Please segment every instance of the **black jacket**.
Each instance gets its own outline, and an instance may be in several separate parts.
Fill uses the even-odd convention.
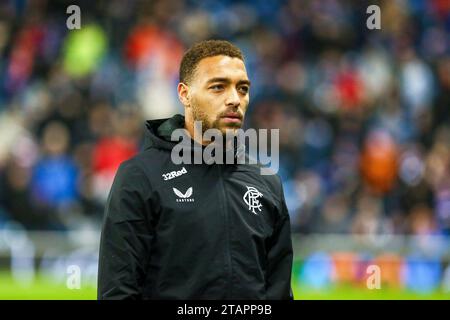
[[[184,117],[178,114],[174,118],[148,121],[143,151],[131,159],[122,163],[115,177],[106,205],[100,247],[98,282],[98,299],[293,299],[290,283],[293,256],[290,229],[290,221],[284,198],[281,182],[277,175],[260,175],[260,166],[245,164],[189,164],[174,165],[171,160],[171,150],[176,143],[170,141],[171,131],[184,126]],[[256,202],[251,202],[252,195]]]

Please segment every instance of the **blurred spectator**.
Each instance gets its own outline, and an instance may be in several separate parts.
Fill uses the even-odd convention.
[[[104,132],[100,132],[98,139],[94,145],[92,150],[93,188],[93,192],[96,198],[103,202],[107,201],[106,200],[116,172],[121,163],[135,155],[138,151],[137,140],[137,136],[139,124],[139,120],[133,112],[109,112],[105,108],[106,113],[105,116],[111,115],[111,119],[110,126],[104,126]],[[114,129],[110,133],[108,128]],[[91,122],[91,126],[96,124]],[[95,130],[95,126],[91,129]]]
[[[361,171],[363,179],[374,192],[381,194],[391,191],[397,176],[397,147],[395,143],[388,133],[380,130],[369,134],[363,148],[360,160]]]
[[[34,204],[38,207],[42,208],[55,209],[59,211],[69,210],[71,206],[78,200],[77,187],[79,171],[72,158],[68,156],[67,151],[69,143],[69,131],[62,123],[54,122],[50,122],[44,129],[42,141],[43,154],[34,167],[31,178],[30,187]],[[64,214],[69,214],[69,212],[64,212]]]

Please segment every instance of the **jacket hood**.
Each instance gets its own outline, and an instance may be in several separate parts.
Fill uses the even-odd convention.
[[[151,120],[146,120],[146,129],[144,139],[144,144],[143,146],[144,150],[148,149],[152,147],[171,150],[175,146],[177,142],[175,141],[171,141],[171,136],[172,132],[176,129],[184,128],[185,120],[184,115],[177,114],[170,118]]]
[[[185,116],[177,114],[170,118],[151,120],[146,120],[146,129],[144,139],[143,149],[146,150],[153,147],[154,148],[170,150],[181,141],[172,141],[171,138],[172,132],[176,129],[183,129],[185,126]],[[185,135],[185,138],[181,138],[182,142],[191,141],[187,144],[183,147],[194,152],[198,151],[201,152],[205,147],[196,142],[188,136]],[[224,152],[232,151],[235,158],[245,154],[245,145],[239,144],[236,139],[234,145],[234,150],[228,149]]]

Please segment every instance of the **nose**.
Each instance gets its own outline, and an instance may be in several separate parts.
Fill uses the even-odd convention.
[[[226,102],[227,107],[231,107],[236,108],[240,106],[240,101],[239,94],[236,89],[232,89],[229,94],[227,98],[225,104]]]

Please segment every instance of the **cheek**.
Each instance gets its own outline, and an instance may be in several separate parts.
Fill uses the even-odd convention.
[[[216,118],[222,108],[223,103],[220,97],[209,95],[205,95],[205,96],[202,100],[202,106],[205,113],[207,113],[209,118]]]
[[[247,96],[241,99],[241,107],[244,113],[246,112],[249,102],[249,99],[248,94]]]
[[[201,97],[197,97],[193,102],[194,103],[196,108],[203,116],[205,118],[209,121],[214,121],[217,117],[219,108],[217,108],[217,101],[208,97],[207,94],[206,94]]]

